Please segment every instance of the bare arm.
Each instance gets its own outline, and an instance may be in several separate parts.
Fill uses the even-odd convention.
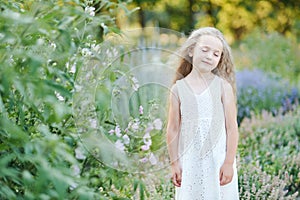
[[[180,127],[180,104],[178,96],[178,92],[175,84],[171,89],[171,91],[169,99],[170,104],[169,105],[169,109],[168,120],[166,138],[167,136],[167,142],[168,150],[170,158],[172,170],[172,176],[173,184],[178,187],[180,187],[181,183],[181,167],[178,156],[179,131]]]
[[[224,185],[230,182],[231,182],[233,175],[233,165],[236,155],[237,148],[238,142],[238,133],[237,116],[237,112],[235,99],[231,85],[226,81],[223,81],[222,99],[224,111],[225,118],[226,136],[227,136],[226,141],[226,156],[222,167],[221,168],[220,177],[220,181],[221,185]]]

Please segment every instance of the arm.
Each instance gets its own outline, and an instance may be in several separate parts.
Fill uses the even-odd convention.
[[[237,149],[238,141],[238,133],[237,116],[237,112],[233,90],[231,86],[228,82],[223,80],[222,100],[223,104],[225,118],[226,136],[227,136],[226,141],[226,156],[223,164],[220,170],[220,185],[224,185],[232,181],[233,175],[233,165],[235,158]]]
[[[180,187],[181,183],[181,174],[182,172],[181,167],[178,156],[179,131],[180,127],[180,105],[179,101],[177,88],[175,84],[171,89],[171,91],[169,99],[169,112],[168,116],[167,133],[166,132],[168,150],[170,158],[172,171],[172,180],[174,185],[178,187]]]

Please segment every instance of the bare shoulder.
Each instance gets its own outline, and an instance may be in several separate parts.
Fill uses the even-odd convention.
[[[174,97],[177,99],[179,99],[178,96],[179,98],[178,92],[178,88],[177,84],[173,84],[170,90],[170,94],[171,98],[175,98]]]

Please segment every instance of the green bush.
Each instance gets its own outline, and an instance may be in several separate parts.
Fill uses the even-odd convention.
[[[299,85],[300,75],[300,71],[299,64],[300,66],[299,46],[296,41],[287,38],[277,33],[268,34],[264,34],[257,31],[252,33],[245,39],[235,46],[234,51],[234,55],[238,69],[258,69],[268,73],[271,73],[276,76],[282,79],[289,80],[292,85]]]
[[[0,195],[1,199],[105,199],[104,194],[94,187],[91,177],[92,173],[86,173],[88,158],[83,152],[73,118],[72,105],[72,97],[75,89],[74,84],[78,69],[89,59],[88,55],[92,53],[104,34],[113,31],[119,31],[115,28],[113,19],[106,10],[112,11],[122,8],[129,12],[123,3],[115,3],[111,1],[70,1],[66,0],[50,1],[31,1],[1,1],[0,6],[0,136]],[[107,169],[94,164],[97,173],[104,173]],[[120,174],[111,174],[106,174],[112,179]],[[99,10],[93,10],[94,5]]]
[[[299,198],[300,181],[299,177],[300,159],[299,147],[300,139],[300,128],[299,124],[300,116],[299,108],[295,112],[282,116],[273,117],[270,113],[265,112],[259,117],[252,116],[252,119],[245,119],[240,126],[240,137],[239,152],[240,156],[239,163],[239,174],[240,190],[241,194],[244,199],[294,199],[298,196]]]

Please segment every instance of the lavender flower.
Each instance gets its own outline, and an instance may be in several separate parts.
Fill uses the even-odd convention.
[[[115,143],[115,147],[121,151],[124,152],[125,148],[124,143],[123,144],[121,140],[117,140]]]
[[[143,112],[143,106],[141,104],[139,107],[139,112],[142,116]]]

